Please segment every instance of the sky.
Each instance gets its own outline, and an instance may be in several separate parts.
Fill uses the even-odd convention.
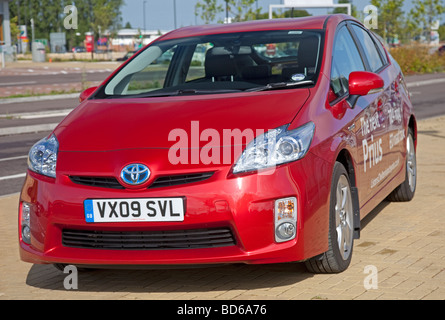
[[[145,24],[147,30],[169,30],[174,29],[175,22],[174,17],[174,0],[145,0]],[[128,21],[133,28],[144,28],[144,21],[143,14],[144,0],[124,0],[125,4],[122,8],[122,18],[124,26]],[[202,24],[202,20],[194,15],[195,5],[199,0],[176,0],[176,23],[177,27],[187,26],[197,24]],[[263,12],[268,12],[270,4],[280,4],[282,0],[258,0],[258,6],[261,7]],[[219,0],[220,4],[223,4],[223,0]],[[363,0],[352,0],[356,2]],[[222,18],[226,15],[223,13]]]
[[[145,24],[147,30],[173,30],[175,25],[174,12],[174,0],[145,0]],[[144,0],[124,0],[125,4],[122,8],[122,18],[124,26],[128,21],[133,28],[144,28]],[[176,0],[176,26],[179,27],[203,23],[194,13],[194,8],[198,0]],[[269,4],[281,4],[283,0],[258,0],[258,6],[262,8],[262,12],[269,12]],[[352,0],[353,5],[357,6],[357,10],[362,11],[365,6],[370,3],[370,0]],[[316,9],[307,11],[313,14],[326,14],[328,9]],[[412,5],[412,0],[405,0],[404,11],[408,12]],[[225,14],[222,14],[221,18],[224,18]],[[223,0],[218,1],[222,4]],[[333,1],[337,4],[337,0]]]

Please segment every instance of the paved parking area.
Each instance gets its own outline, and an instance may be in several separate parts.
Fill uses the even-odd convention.
[[[18,195],[0,198],[0,300],[27,299],[164,299],[229,299],[263,300],[313,299],[445,299],[445,149],[445,116],[418,122],[418,184],[415,199],[408,203],[394,203],[384,202],[362,221],[361,239],[356,241],[351,266],[344,273],[331,275],[314,275],[306,272],[302,264],[252,265],[237,265],[192,269],[160,270],[102,270],[79,272],[77,289],[65,290],[64,282],[69,284],[69,274],[65,274],[48,265],[33,265],[19,261],[17,240],[17,217]]]

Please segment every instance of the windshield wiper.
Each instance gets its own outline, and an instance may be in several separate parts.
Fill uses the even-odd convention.
[[[248,89],[244,90],[248,92],[267,91],[267,90],[284,89],[291,88],[301,86],[314,84],[315,83],[311,80],[303,80],[305,81],[293,82],[286,82],[270,83],[264,86],[260,87],[256,87]]]
[[[160,97],[166,97],[172,96],[191,95],[206,94],[223,93],[233,93],[242,91],[237,89],[212,89],[208,90],[192,89],[178,89],[180,90],[168,91],[164,91],[148,92],[139,94],[129,95],[115,95],[110,97],[115,98],[137,98]]]

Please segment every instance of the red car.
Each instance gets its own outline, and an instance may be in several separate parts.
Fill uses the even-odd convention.
[[[191,26],[173,31],[157,39],[127,61],[97,88],[91,88],[82,93],[80,105],[60,123],[52,133],[32,147],[29,154],[29,168],[20,198],[19,235],[21,260],[33,263],[50,263],[60,267],[70,264],[88,267],[238,263],[258,264],[304,261],[311,272],[341,272],[347,268],[351,260],[354,239],[359,237],[361,219],[387,197],[396,201],[408,201],[414,196],[416,184],[416,120],[401,70],[376,37],[357,21],[344,14],[293,19],[268,20],[222,25]]]

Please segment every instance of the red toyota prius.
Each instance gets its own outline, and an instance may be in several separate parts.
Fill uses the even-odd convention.
[[[159,38],[135,54],[98,87],[88,89],[81,94],[81,103],[50,134],[32,147],[29,154],[29,168],[20,198],[19,213],[20,259],[33,263],[49,263],[59,267],[69,264],[87,267],[240,263],[258,264],[303,261],[311,272],[342,272],[351,262],[354,240],[360,235],[360,220],[383,200],[408,201],[414,196],[416,185],[416,120],[401,70],[379,40],[359,22],[344,14],[294,19],[270,20],[221,25],[194,26],[175,30]]]

